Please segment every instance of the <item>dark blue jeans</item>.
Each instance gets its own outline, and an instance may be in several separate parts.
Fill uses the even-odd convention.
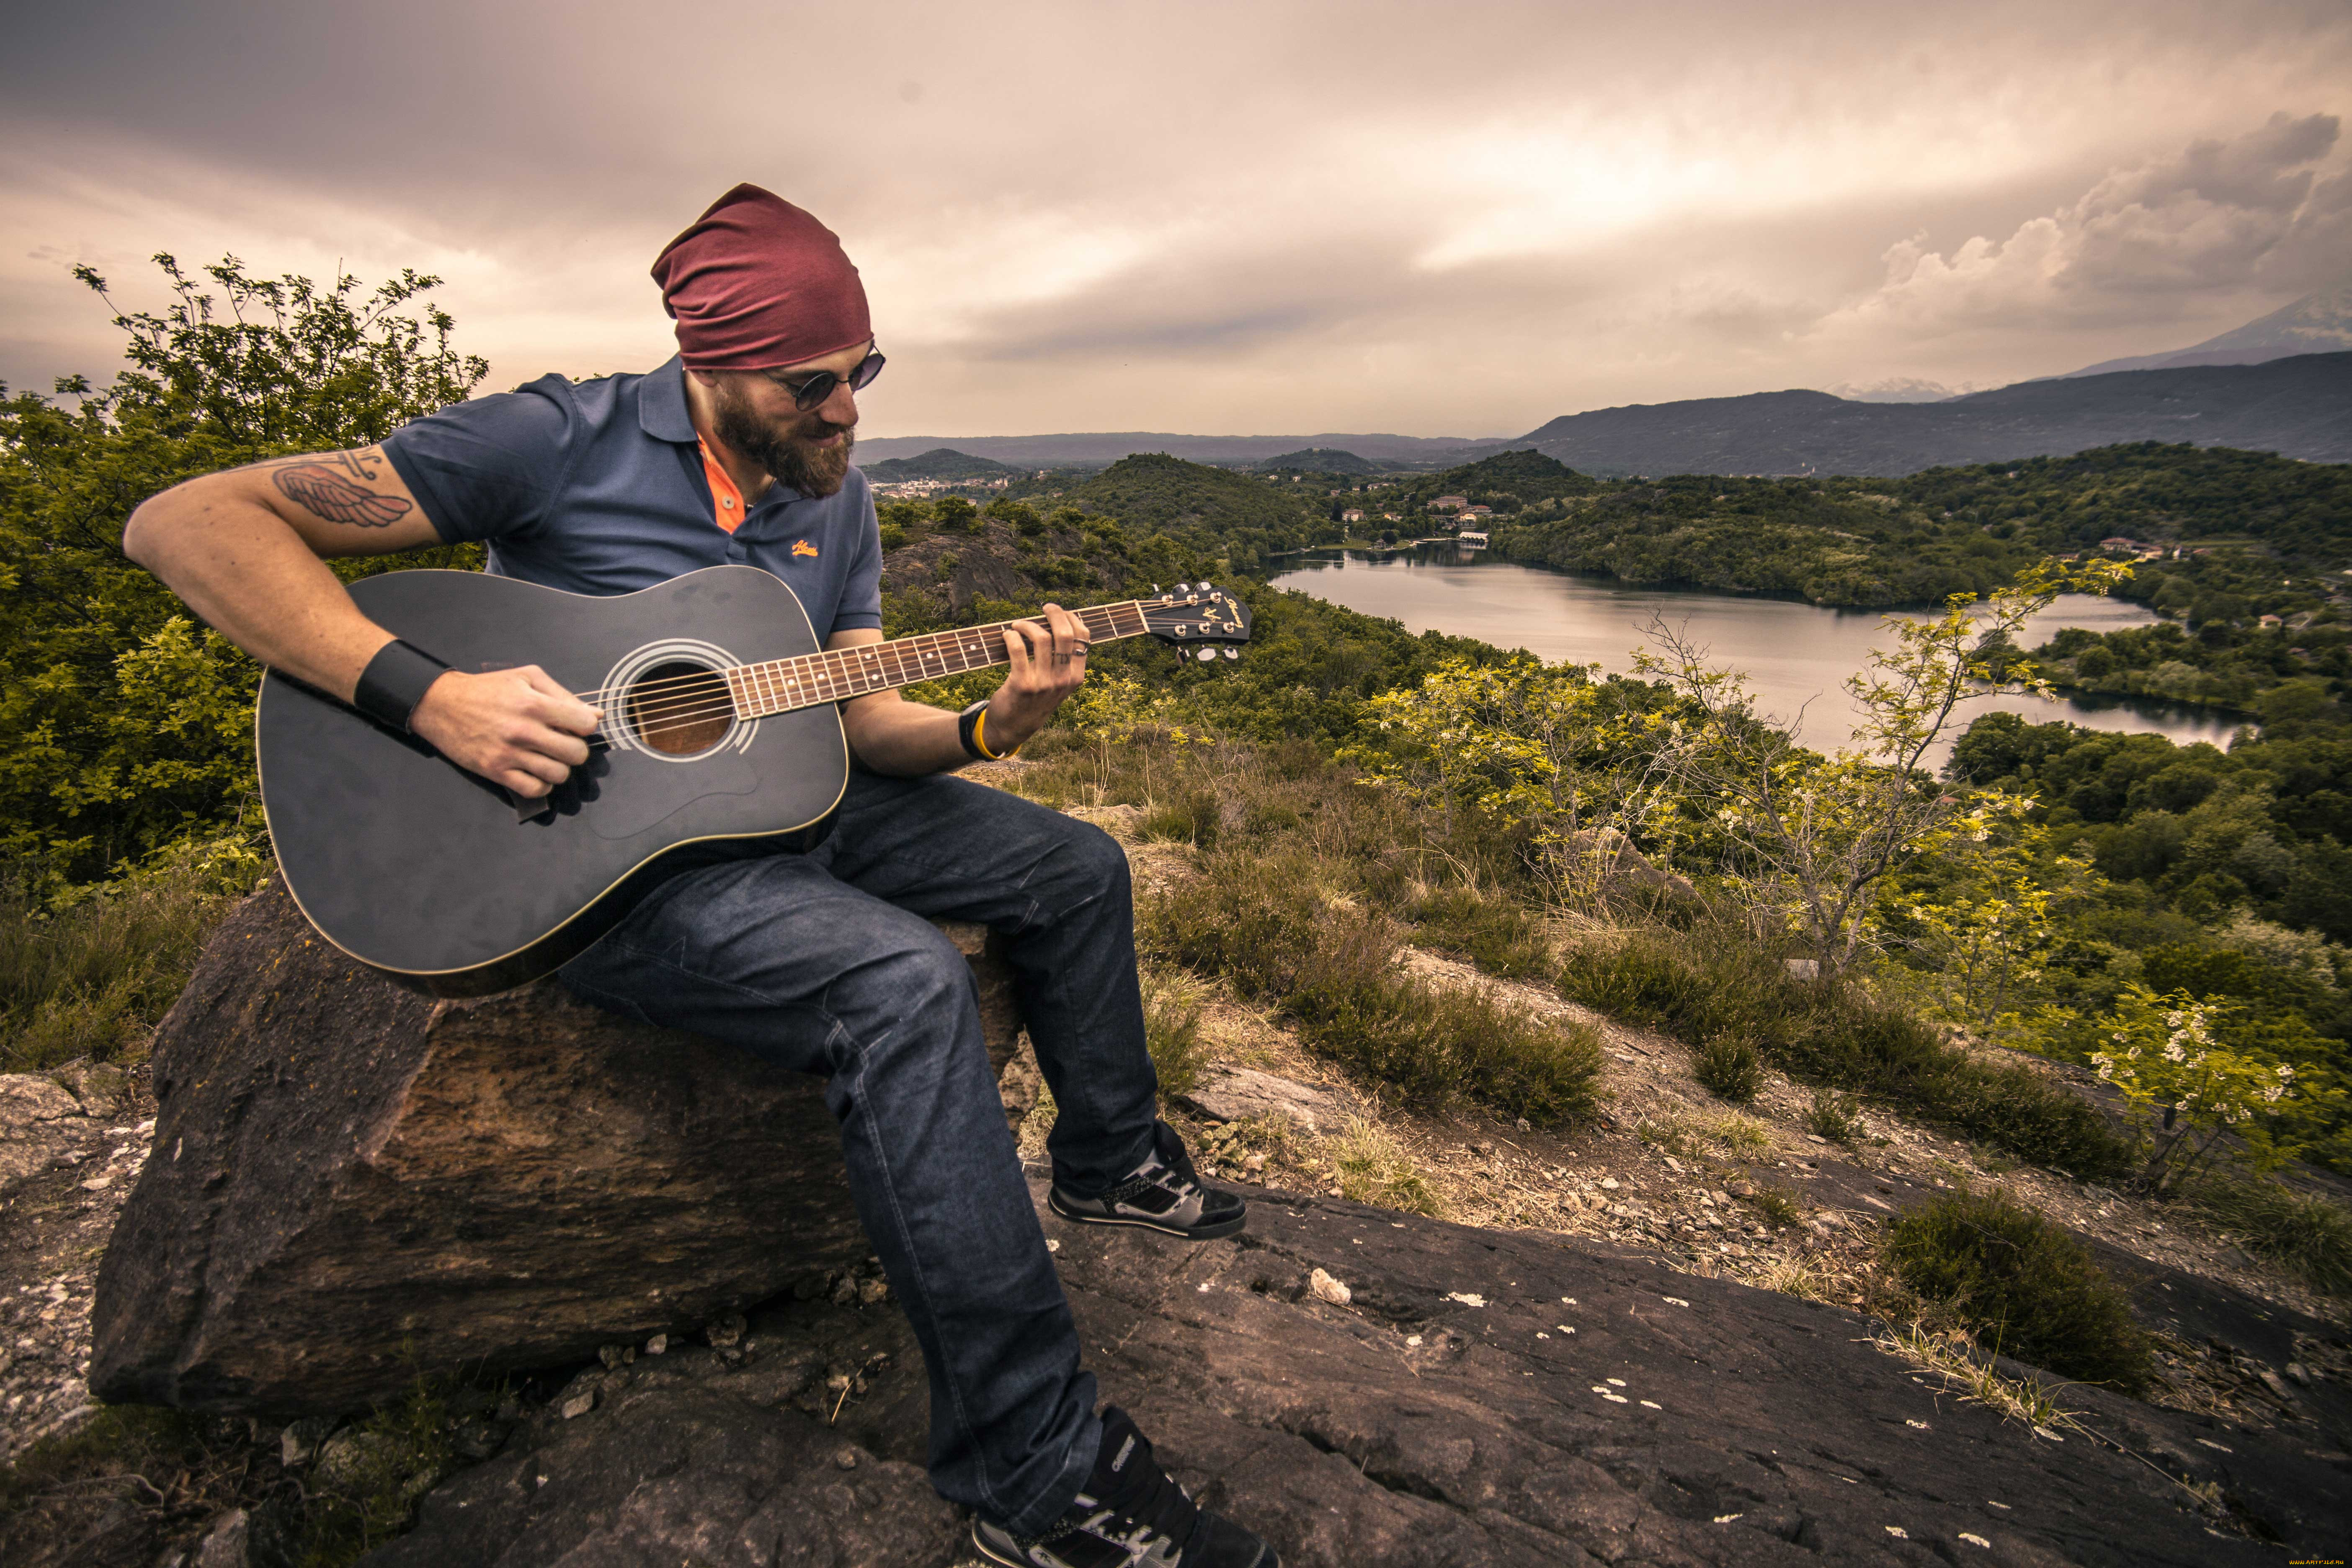
[[[630,1016],[735,1043],[782,1067],[825,1075],[859,1216],[924,1351],[931,1388],[930,1476],[940,1493],[1024,1534],[1044,1529],[1088,1479],[1099,1437],[1094,1379],[1081,1368],[1072,1317],[1047,1250],[987,1060],[968,963],[929,919],[980,921],[1004,935],[1036,1058],[1060,1110],[1049,1143],[1056,1177],[1082,1193],[1106,1191],[1148,1158],[1155,1120],[1156,1077],[1146,1049],[1134,952],[1130,883],[1123,850],[1100,830],[1002,792],[950,776],[894,780],[854,771],[830,840],[807,855],[778,854],[703,867],[672,878],[562,974],[581,997]]]

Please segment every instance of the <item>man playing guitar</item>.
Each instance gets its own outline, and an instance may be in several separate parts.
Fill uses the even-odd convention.
[[[972,760],[1015,752],[1084,679],[1088,646],[1077,618],[1054,605],[1005,635],[1012,673],[992,698],[959,717],[877,691],[845,702],[840,715],[856,763],[830,837],[801,853],[716,848],[672,874],[561,975],[581,997],[636,1018],[732,1042],[779,1066],[825,1075],[859,1215],[922,1347],[932,1389],[930,1475],[940,1494],[974,1510],[974,1543],[988,1561],[1054,1568],[1149,1563],[1177,1568],[1276,1568],[1274,1552],[1248,1531],[1192,1505],[1123,1411],[1101,1413],[992,1081],[968,967],[932,920],[982,921],[1005,937],[1031,1037],[1056,1105],[1050,1204],[1063,1217],[1210,1240],[1243,1228],[1243,1202],[1201,1183],[1179,1138],[1159,1119],[1136,975],[1129,872],[1119,847],[1093,826],[950,774]],[[451,761],[525,797],[542,796],[585,762],[602,715],[535,667],[477,674],[448,668],[367,620],[320,559],[482,540],[493,572],[583,595],[630,593],[712,564],[761,566],[793,586],[829,648],[880,642],[880,547],[870,492],[850,461],[857,393],[881,370],[861,281],[835,237],[808,214],[752,185],[731,190],[663,251],[654,268],[682,352],[657,371],[574,384],[558,374],[415,421],[375,447],[268,462],[190,481],[145,502],[130,521],[124,548],[255,658],[416,735]]]

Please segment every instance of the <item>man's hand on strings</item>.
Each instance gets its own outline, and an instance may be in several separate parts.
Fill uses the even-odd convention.
[[[546,795],[590,756],[587,740],[601,721],[601,712],[571,694],[537,666],[529,666],[477,675],[451,669],[435,680],[410,717],[410,729],[454,763],[526,798]]]
[[[1090,645],[1084,627],[1071,612],[1049,603],[1038,617],[1008,623],[1004,640],[1011,662],[1011,674],[990,700],[982,734],[988,751],[1001,754],[1021,745],[1045,726],[1062,701],[1084,681]]]

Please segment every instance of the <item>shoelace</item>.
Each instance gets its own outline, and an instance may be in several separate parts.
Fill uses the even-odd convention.
[[[1158,1465],[1148,1444],[1138,1436],[1142,1450],[1130,1463],[1129,1479],[1117,1494],[1101,1499],[1102,1507],[1123,1520],[1133,1521],[1138,1528],[1126,1538],[1115,1537],[1139,1555],[1163,1541],[1175,1547],[1179,1563],[1189,1552],[1202,1515],[1187,1492]]]
[[[1153,1161],[1105,1195],[1103,1201],[1109,1203],[1123,1202],[1150,1187],[1162,1186],[1178,1194],[1180,1202],[1191,1198],[1201,1191],[1197,1179],[1186,1179],[1186,1174],[1155,1157]]]

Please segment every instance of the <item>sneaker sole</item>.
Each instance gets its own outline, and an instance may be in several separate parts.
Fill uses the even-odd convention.
[[[1072,1210],[1064,1206],[1056,1193],[1049,1192],[1048,1207],[1057,1215],[1072,1222],[1083,1224],[1134,1226],[1187,1240],[1202,1241],[1225,1237],[1244,1229],[1247,1210],[1231,1219],[1187,1228],[1161,1224],[1144,1218],[1090,1214]]]
[[[1000,1553],[983,1536],[975,1519],[970,1532],[970,1539],[976,1552],[986,1563],[1002,1565],[1002,1568],[1033,1568],[1033,1565],[1017,1557],[1008,1557]]]
[[[984,1562],[1005,1568],[1034,1568],[1024,1558],[1003,1556],[982,1535],[976,1519],[969,1534],[974,1550]],[[1261,1555],[1253,1568],[1280,1568],[1280,1561],[1272,1545],[1264,1545]]]

